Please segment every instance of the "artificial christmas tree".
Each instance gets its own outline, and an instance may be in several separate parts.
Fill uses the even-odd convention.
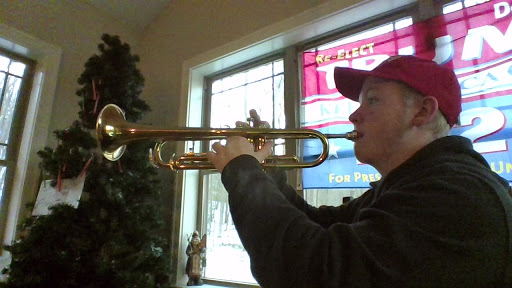
[[[101,54],[90,57],[85,65],[85,70],[78,79],[78,84],[83,86],[76,93],[81,99],[79,117],[68,129],[54,131],[59,143],[55,149],[46,147],[38,153],[42,160],[41,167],[44,177],[51,179],[51,184],[58,192],[64,179],[76,178],[85,175],[82,196],[77,208],[67,204],[58,204],[50,208],[50,214],[26,218],[20,228],[27,232],[25,236],[6,248],[12,255],[12,261],[9,267],[2,272],[8,276],[2,287],[167,287],[169,277],[169,240],[170,232],[163,216],[163,186],[154,168],[147,160],[147,152],[154,143],[144,142],[129,144],[121,160],[110,162],[93,150],[97,145],[92,135],[98,113],[109,103],[117,104],[125,111],[127,120],[133,122],[140,120],[149,109],[148,105],[139,98],[145,81],[136,66],[140,57],[131,54],[129,45],[120,41],[119,37],[104,34],[98,47]],[[167,183],[166,188],[173,187]]]

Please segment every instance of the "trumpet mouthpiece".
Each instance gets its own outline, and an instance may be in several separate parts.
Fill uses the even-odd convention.
[[[345,137],[346,139],[354,141],[355,140],[358,138],[358,135],[356,131],[355,130],[347,133],[346,132],[346,137]]]

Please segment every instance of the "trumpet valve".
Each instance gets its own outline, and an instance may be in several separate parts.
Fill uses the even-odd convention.
[[[256,137],[248,138],[249,142],[253,145],[254,149],[255,153],[256,152],[260,150],[261,150],[266,142],[266,138],[259,136],[254,136]]]

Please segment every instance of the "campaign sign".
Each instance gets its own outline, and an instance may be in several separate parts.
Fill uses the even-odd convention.
[[[371,70],[393,55],[415,55],[451,67],[456,73],[462,92],[462,112],[460,116],[460,125],[452,129],[452,135],[460,135],[471,139],[475,149],[485,157],[492,169],[507,180],[512,182],[512,162],[509,148],[512,137],[512,124],[506,119],[512,119],[512,1],[482,1],[483,3],[399,29],[391,29],[387,32],[361,40],[348,42],[324,49],[303,52],[303,79],[304,93],[302,101],[304,116],[302,127],[314,129],[326,134],[337,133],[345,133],[354,130],[348,116],[358,108],[359,104],[344,97],[336,90],[333,77],[334,67],[350,67],[356,69]],[[369,187],[369,183],[380,179],[381,175],[369,165],[358,163],[353,151],[353,142],[343,139],[329,139],[329,156],[323,164],[303,170],[303,188],[358,188]],[[320,140],[304,140],[303,151],[304,160],[316,159],[322,151]]]

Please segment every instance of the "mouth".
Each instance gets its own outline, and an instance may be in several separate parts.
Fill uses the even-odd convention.
[[[355,136],[353,139],[354,142],[360,140],[364,135],[361,131],[355,130],[352,132],[356,135]]]

